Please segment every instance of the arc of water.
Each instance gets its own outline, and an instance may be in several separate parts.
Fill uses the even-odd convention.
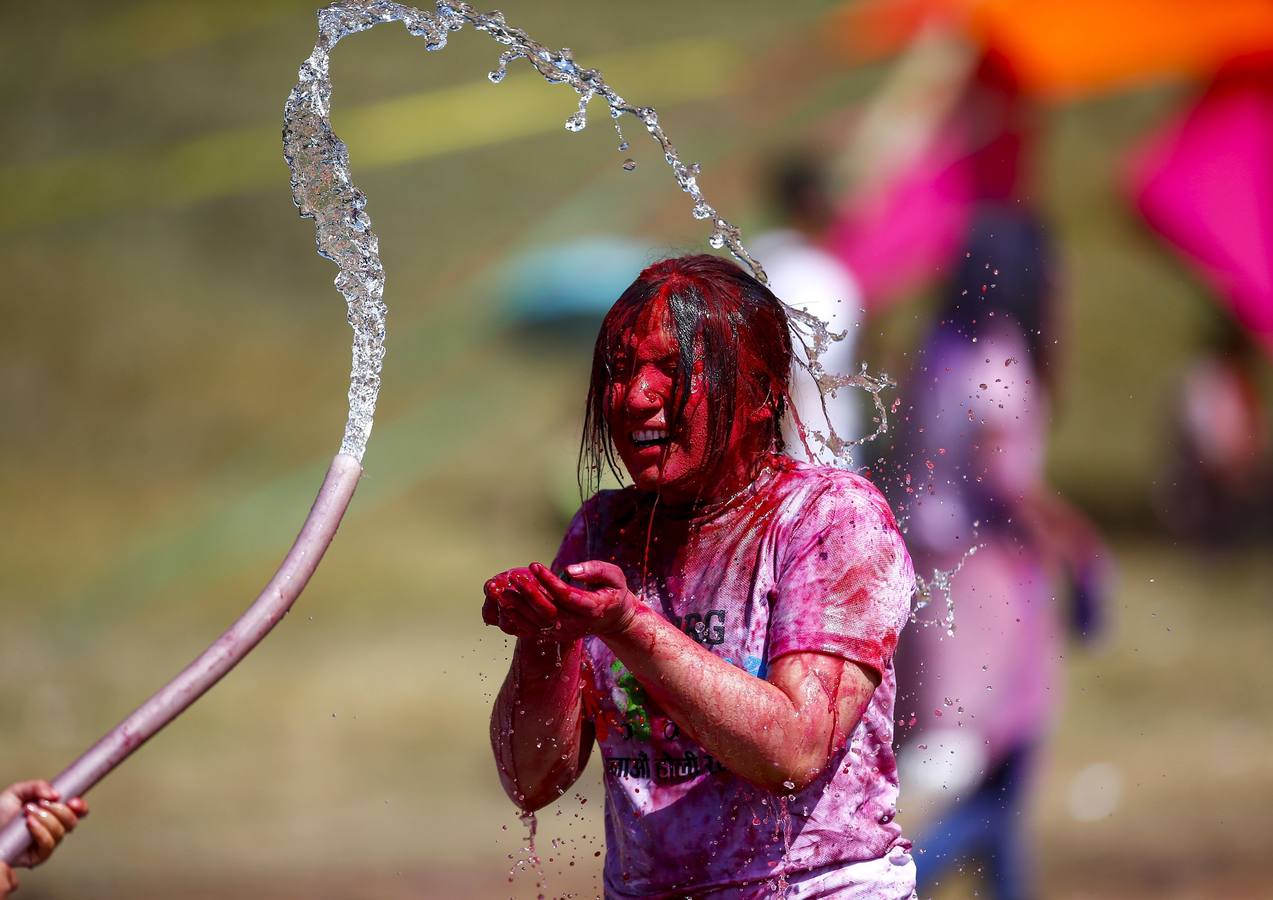
[[[470,25],[506,47],[488,77],[496,85],[504,79],[510,64],[522,58],[550,83],[569,85],[579,96],[579,108],[564,122],[567,130],[578,132],[586,127],[589,104],[595,99],[603,100],[616,124],[624,114],[637,118],[659,146],[681,189],[691,197],[693,217],[713,222],[709,243],[717,249],[726,247],[762,281],[765,272],[741,244],[740,231],[717,213],[698,184],[699,166],[684,163],[664,131],[654,108],[631,104],[607,84],[599,71],[579,65],[568,48],[552,50],[506,22],[501,12],[479,13],[463,2],[438,2],[434,12],[383,0],[334,3],[319,13],[319,36],[311,55],[305,60],[285,108],[284,153],[292,172],[293,196],[302,216],[315,219],[317,252],[339,265],[336,286],[346,300],[354,338],[349,417],[340,451],[361,459],[370,432],[378,393],[385,334],[384,274],[377,241],[365,209],[366,197],[353,183],[347,147],[333,131],[330,120],[331,87],[329,68],[331,51],[342,38],[385,23],[401,22],[410,34],[424,39],[426,50],[435,51],[445,48],[450,34]]]
[[[444,49],[451,34],[469,25],[505,46],[488,78],[497,85],[505,78],[510,64],[523,59],[550,83],[568,85],[579,95],[579,107],[563,124],[574,133],[586,127],[589,104],[596,98],[605,103],[619,133],[620,151],[629,149],[619,123],[624,115],[636,118],[659,147],[680,189],[689,196],[693,218],[711,222],[710,246],[727,249],[761,281],[768,283],[763,267],[745,250],[739,229],[723,218],[707,199],[698,181],[699,165],[684,163],[662,126],[655,108],[631,104],[608,84],[598,70],[579,65],[568,48],[554,50],[530,38],[524,31],[509,25],[501,12],[479,13],[465,3],[439,0],[433,13],[387,0],[344,0],[319,12],[319,37],[312,52],[299,69],[299,80],[286,102],[284,130],[285,155],[292,173],[293,196],[302,216],[315,219],[317,251],[340,267],[335,284],[346,300],[354,338],[348,418],[341,451],[361,460],[372,426],[385,348],[384,270],[379,257],[378,241],[366,211],[366,197],[353,183],[347,147],[333,131],[330,120],[330,53],[342,38],[386,23],[401,22],[410,34],[424,39],[426,51]],[[893,382],[864,374],[840,375],[825,372],[818,360],[830,342],[843,336],[831,333],[820,319],[802,310],[786,306],[798,337],[804,342],[811,372],[824,394],[849,385],[872,393],[879,418],[876,434],[852,442],[832,433],[826,440],[836,455],[847,455],[849,447],[887,431],[887,414],[878,394]]]

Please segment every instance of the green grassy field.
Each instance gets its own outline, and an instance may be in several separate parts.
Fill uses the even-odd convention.
[[[561,129],[572,95],[517,71],[497,88],[485,81],[496,47],[467,32],[442,54],[426,55],[396,27],[350,38],[335,55],[335,121],[366,193],[388,271],[389,349],[379,415],[352,510],[315,581],[282,628],[227,681],[91,795],[95,814],[51,867],[24,877],[23,898],[535,896],[535,876],[518,874],[522,829],[495,781],[484,724],[510,648],[478,620],[480,582],[493,571],[552,554],[562,525],[557,498],[573,464],[586,371],[586,348],[522,340],[508,329],[491,286],[509,255],[547,242],[599,232],[643,238],[655,252],[703,247],[705,236],[656,154],[631,133],[639,169],[625,174],[605,115],[578,136]],[[0,7],[0,87],[8,138],[0,150],[0,270],[4,275],[0,378],[6,427],[0,447],[0,779],[52,774],[199,651],[257,592],[286,548],[340,439],[347,381],[348,332],[330,264],[314,255],[312,226],[296,217],[277,140],[282,104],[314,36],[310,3],[73,3]],[[1268,554],[1204,560],[1154,534],[1148,515],[1171,379],[1209,313],[1206,298],[1138,228],[1117,197],[1117,164],[1126,146],[1168,110],[1177,88],[1055,110],[1039,187],[1066,255],[1068,305],[1061,404],[1051,464],[1058,483],[1117,529],[1121,573],[1114,634],[1100,653],[1075,656],[1036,817],[1047,897],[1256,897],[1269,890],[1269,703]],[[503,2],[510,21],[600,67],[629,99],[653,103],[686,158],[702,161],[708,197],[744,228],[764,221],[754,177],[768,155],[805,140],[832,140],[881,73],[843,70],[810,52],[825,3],[764,4],[542,4]],[[602,835],[596,770],[542,817],[539,843],[549,895],[595,896]],[[1111,766],[1121,787],[1112,815],[1079,823],[1066,806],[1076,775],[1095,763]],[[889,362],[914,332],[918,306],[904,306],[876,326],[866,346]]]

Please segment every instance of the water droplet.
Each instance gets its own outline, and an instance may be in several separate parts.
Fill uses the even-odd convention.
[[[629,172],[633,171],[637,168],[637,164],[635,160],[630,158],[623,160],[622,167],[624,170]]]

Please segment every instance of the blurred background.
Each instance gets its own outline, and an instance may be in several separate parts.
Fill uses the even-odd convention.
[[[1034,849],[1033,895],[1051,897],[1258,897],[1273,891],[1270,619],[1269,432],[1273,306],[1273,8],[1261,0],[769,2],[583,4],[504,0],[508,19],[550,47],[569,46],[631,101],[654,105],[685,159],[702,163],[706,196],[747,234],[793,224],[853,278],[854,356],[901,379],[901,420],[914,423],[924,353],[988,209],[1027,217],[1048,239],[1049,317],[1026,338],[1047,349],[1048,414],[1038,426],[1047,490],[1084,521],[1098,587],[1044,591],[1042,603],[1101,595],[1068,639],[1035,649],[1055,664],[1026,799],[1010,823]],[[359,492],[325,563],[287,621],[227,680],[90,795],[94,814],[46,868],[23,874],[23,898],[330,898],[597,896],[603,839],[598,769],[539,817],[540,875],[528,870],[524,829],[496,782],[485,725],[511,646],[479,621],[480,583],[495,571],[552,555],[578,494],[573,475],[592,334],[601,312],[644,262],[707,245],[655,147],[630,125],[624,154],[602,108],[579,135],[561,128],[576,100],[517,63],[499,87],[486,81],[498,48],[468,29],[435,55],[394,25],[349,38],[333,56],[333,115],[381,242],[390,314],[384,386]],[[341,437],[350,339],[332,265],[314,254],[312,224],[297,218],[280,152],[281,107],[315,38],[314,3],[284,0],[65,2],[0,6],[0,270],[2,276],[0,496],[0,782],[54,774],[196,654],[256,595],[294,535]],[[935,897],[993,896],[994,873],[975,855],[941,875]],[[860,452],[858,463],[895,480],[912,460],[886,441]],[[808,181],[792,174],[814,171],[831,204],[812,225],[790,201]],[[917,834],[932,811],[908,809],[904,782],[901,822]]]

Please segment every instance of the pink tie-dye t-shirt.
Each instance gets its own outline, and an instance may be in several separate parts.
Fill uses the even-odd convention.
[[[586,640],[585,703],[602,754],[607,798],[606,896],[748,898],[772,895],[779,874],[790,884],[789,897],[911,897],[914,874],[907,843],[895,821],[898,784],[892,743],[895,684],[892,660],[899,633],[908,617],[913,578],[911,562],[886,501],[870,482],[849,472],[773,457],[748,490],[719,507],[687,520],[651,507],[652,496],[630,489],[597,493],[574,517],[553,568],[588,559],[609,560],[621,566],[634,593],[712,653],[762,679],[775,659],[792,652],[817,651],[856,661],[880,673],[881,681],[847,747],[833,755],[824,773],[788,802],[730,773],[653,704],[638,683],[599,638]]]

